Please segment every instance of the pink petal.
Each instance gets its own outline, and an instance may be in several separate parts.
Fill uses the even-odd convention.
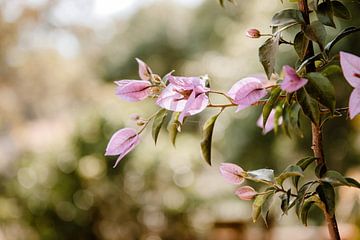
[[[182,123],[184,118],[184,117],[197,114],[204,110],[207,106],[209,102],[208,96],[207,95],[203,93],[195,97],[195,91],[193,91],[186,103],[186,104],[183,111],[181,113],[179,117],[179,122]]]
[[[136,59],[137,63],[138,61],[139,69],[139,75],[142,80],[150,80],[151,78],[151,76],[152,72],[150,68],[146,63],[141,60],[137,58]]]
[[[343,72],[345,78],[349,83],[352,87],[357,88],[355,87],[360,87],[360,57],[357,56],[349,53],[344,52],[340,52],[340,61]]]
[[[353,119],[356,115],[360,113],[360,88],[355,88],[351,94],[349,101],[349,110],[350,118]]]
[[[237,111],[241,110],[255,103],[265,96],[266,96],[267,92],[266,91],[263,87],[263,82],[260,80],[256,78],[252,77],[248,77],[241,80],[234,84],[230,90],[229,89],[228,95],[233,99],[234,103],[238,104],[238,108]]]
[[[121,129],[114,133],[109,142],[107,146],[105,155],[107,156],[118,155],[122,152],[124,151],[124,147],[128,141],[129,139],[133,139],[136,138],[137,134],[137,133],[134,129],[128,128],[123,128],[125,129]]]
[[[245,179],[241,176],[244,171],[240,166],[230,163],[222,163],[220,167],[220,172],[223,177],[229,182],[233,184],[241,184],[244,180]]]
[[[170,83],[176,86],[185,90],[191,90],[195,88],[197,86],[201,86],[204,88],[203,92],[205,92],[205,81],[203,80],[199,77],[178,77],[170,75],[168,78],[167,78]]]
[[[280,86],[282,90],[286,91],[286,92],[290,93],[294,92],[298,90],[305,85],[308,81],[308,80],[304,78],[300,78],[297,74],[295,70],[291,67],[287,65],[286,64],[283,68],[284,75],[284,79]]]
[[[150,95],[150,88],[151,84],[149,81],[135,80],[124,80],[120,81],[115,81],[118,86],[116,91],[116,95],[117,95],[123,99],[132,102],[144,100],[146,98]],[[127,81],[124,84],[123,81]]]
[[[156,102],[160,107],[167,109],[171,111],[180,112],[184,110],[187,101],[188,100],[184,99],[184,96],[180,94],[177,90],[176,86],[170,83],[161,93],[158,98]]]
[[[244,186],[239,188],[235,191],[235,193],[240,199],[245,200],[252,200],[257,194],[257,193],[252,187],[248,186]]]
[[[261,128],[263,128],[263,134],[267,134],[269,132],[274,129],[275,125],[275,110],[273,109],[270,113],[268,118],[265,124],[265,127],[263,127],[263,117],[262,113],[257,121],[257,126]],[[279,125],[281,125],[283,120],[281,116],[279,119]]]

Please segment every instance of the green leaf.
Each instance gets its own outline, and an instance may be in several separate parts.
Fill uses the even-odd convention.
[[[317,101],[309,96],[309,95],[303,87],[302,89],[301,89],[297,92],[297,96],[299,104],[300,104],[304,114],[311,120],[314,124],[319,125],[320,119],[320,114],[319,107]]]
[[[327,169],[326,165],[324,163],[320,163],[322,164],[317,165],[315,169],[315,173],[318,178],[322,178],[322,176],[326,173]]]
[[[261,207],[261,215],[267,227],[267,219],[271,206],[273,202],[273,200],[274,192],[271,192],[273,193],[269,195],[265,200]]]
[[[257,180],[261,180],[269,182],[273,182],[274,180],[274,170],[270,169],[260,169],[256,170],[247,172],[248,176],[253,179],[250,179],[255,181]]]
[[[301,31],[297,33],[294,39],[294,48],[298,55],[301,61],[302,60],[303,60],[306,55],[306,52],[309,44],[309,40],[308,39],[302,31]]]
[[[304,203],[305,199],[307,195],[308,190],[309,191],[313,184],[313,182],[309,182],[305,184],[304,184],[299,190],[297,194],[298,195],[296,199],[295,198],[295,203],[296,213],[298,217],[300,217],[301,211],[301,209]]]
[[[222,111],[208,119],[205,123],[203,127],[203,135],[201,143],[202,156],[205,161],[210,165],[211,165],[211,148],[213,131],[215,124],[216,121],[218,117]]]
[[[275,14],[272,19],[272,24],[273,26],[277,26],[288,25],[294,23],[303,23],[305,22],[302,14],[299,10],[293,9],[285,9]]]
[[[335,211],[335,193],[334,188],[330,183],[324,182],[323,183],[319,185],[316,189],[317,194],[318,192],[319,197],[324,204],[325,204],[326,211],[332,216],[334,215]]]
[[[280,194],[281,204],[281,209],[283,212],[283,214],[287,214],[288,210],[289,210],[290,202],[291,191],[290,188],[287,192],[281,195]]]
[[[274,132],[276,133],[278,132],[278,128],[280,124],[280,118],[282,115],[283,109],[281,105],[277,105],[279,106],[276,106],[275,110],[274,121]]]
[[[325,46],[324,50],[327,55],[328,55],[333,46],[339,41],[343,38],[347,36],[352,33],[360,31],[360,27],[348,27],[340,32],[336,37]]]
[[[360,183],[356,180],[352,178],[347,177],[345,178],[349,185],[349,186],[353,187],[360,188]]]
[[[337,17],[348,20],[351,19],[351,14],[345,5],[343,4],[339,1],[331,1],[334,12],[334,15]]]
[[[265,71],[268,78],[269,79],[274,71],[276,60],[276,54],[278,50],[279,42],[280,38],[280,34],[277,34],[275,37],[267,39],[263,45],[259,48],[259,59],[263,66]]]
[[[299,115],[301,107],[297,102],[293,102],[292,104],[286,107],[284,107],[283,115],[284,123],[283,125],[288,136],[291,136],[293,132],[294,133],[302,137],[302,133],[300,129]]]
[[[158,136],[160,132],[162,126],[167,115],[167,110],[165,109],[160,109],[157,113],[153,121],[152,130],[152,136],[156,145],[158,137]]]
[[[342,70],[340,66],[336,64],[332,64],[325,66],[321,71],[322,75],[326,77],[332,76],[333,75],[342,73]]]
[[[276,182],[280,185],[282,185],[285,180],[290,177],[296,177],[294,176],[303,177],[303,170],[297,165],[290,165],[276,178]]]
[[[330,26],[335,28],[336,27],[333,19],[334,13],[334,11],[332,5],[330,1],[325,1],[320,4],[319,4],[317,9],[316,12],[318,18],[321,23],[325,25]]]
[[[313,162],[318,158],[314,157],[307,157],[305,158],[304,158],[298,161],[296,164],[297,165],[298,165],[304,172],[306,168]],[[295,186],[297,188],[300,177],[298,176],[296,176],[292,178],[293,182],[293,183]]]
[[[349,185],[349,184],[345,178],[342,174],[336,171],[330,170],[323,175],[321,180],[325,182],[331,183],[331,184],[339,186],[344,185]]]
[[[321,51],[322,49],[323,51],[327,33],[324,26],[320,21],[315,21],[310,24],[311,25],[306,25],[306,26],[304,30],[305,36],[309,39],[319,44]]]
[[[175,112],[172,114],[172,118],[170,122],[169,123],[168,128],[170,139],[173,145],[174,146],[175,146],[177,134],[181,131],[181,125],[179,121],[178,120],[180,114],[179,112]]]
[[[306,77],[309,81],[305,88],[311,97],[317,100],[331,111],[331,113],[334,113],[335,109],[336,100],[335,99],[335,90],[328,78],[317,72],[307,73]]]
[[[263,108],[262,115],[263,113],[263,127],[265,127],[266,122],[269,116],[271,111],[276,104],[277,104],[277,99],[278,101],[281,91],[282,91],[280,87],[276,87],[272,89],[270,96],[268,100],[265,104]]]
[[[259,216],[261,212],[261,209],[263,205],[267,200],[268,198],[274,194],[274,192],[272,191],[267,191],[269,192],[262,193],[256,196],[252,206],[252,216],[253,222],[257,222],[256,221]]]
[[[311,207],[315,202],[309,199],[305,201],[301,209],[300,217],[302,222],[306,227],[307,225],[307,220],[309,211]]]

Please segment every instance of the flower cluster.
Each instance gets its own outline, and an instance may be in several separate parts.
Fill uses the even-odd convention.
[[[227,93],[211,90],[207,85],[207,77],[191,77],[175,76],[170,72],[162,78],[157,74],[153,73],[150,67],[140,59],[136,59],[138,63],[140,80],[124,80],[114,81],[117,86],[116,93],[121,99],[133,102],[145,100],[150,97],[156,99],[156,103],[160,108],[179,113],[177,120],[179,124],[183,124],[185,118],[199,113],[208,107],[220,107],[222,108],[236,106],[236,112],[247,108],[254,105],[261,105],[271,89],[278,87],[285,94],[291,94],[301,89],[308,83],[308,79],[300,76],[295,69],[287,65],[283,66],[282,73],[283,78],[281,81],[278,76],[274,84],[262,77],[246,77],[236,82]],[[348,53],[340,52],[341,65],[346,79],[354,89],[351,95],[349,105],[350,118],[353,118],[360,113],[360,58]],[[139,135],[147,125],[151,118],[146,120],[142,119],[138,120],[141,124],[142,128],[138,131],[129,128],[121,129],[114,134],[108,144],[105,155],[110,156],[117,155],[119,156],[114,166],[140,142]],[[283,120],[282,116],[277,117],[275,109],[272,109],[266,117],[266,121],[264,122],[263,114],[258,118],[257,125],[263,129],[263,134],[267,134],[277,126],[282,124]],[[227,97],[230,103],[223,105],[212,105],[209,98],[210,93],[217,94],[221,94]],[[227,165],[224,171],[230,167]],[[281,97],[286,95],[278,95]]]

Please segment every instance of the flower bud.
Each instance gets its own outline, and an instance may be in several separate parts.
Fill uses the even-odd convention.
[[[246,35],[247,37],[252,38],[260,38],[261,36],[261,34],[259,30],[257,29],[249,29],[248,31],[247,29]]]
[[[138,119],[140,120],[137,120],[136,124],[139,126],[141,126],[145,125],[145,124],[147,121],[143,119]]]

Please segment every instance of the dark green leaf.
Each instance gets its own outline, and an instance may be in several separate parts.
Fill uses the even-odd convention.
[[[294,23],[303,23],[305,22],[302,14],[299,10],[293,9],[285,9],[275,14],[272,19],[272,24],[273,26],[277,26],[288,25]]]
[[[339,1],[331,1],[334,12],[334,15],[337,17],[344,19],[348,19],[347,20],[351,19],[351,14],[348,9],[347,9],[345,5],[344,5]]]
[[[315,169],[315,173],[318,178],[322,178],[322,176],[326,173],[327,169],[325,164],[323,163],[318,165],[317,165]]]
[[[306,54],[307,49],[309,44],[309,40],[308,39],[302,31],[298,32],[294,39],[294,48],[298,55],[301,61],[302,60],[303,60]]]
[[[295,201],[296,213],[298,217],[300,217],[301,211],[301,209],[304,203],[307,193],[310,189],[313,184],[313,182],[309,182],[305,184],[299,189],[299,190],[297,194],[298,195]]]
[[[326,45],[324,49],[326,54],[329,54],[330,51],[335,44],[343,38],[347,36],[352,33],[360,31],[360,27],[348,27],[342,31],[331,41]]]
[[[309,95],[303,87],[302,89],[301,89],[297,92],[297,96],[299,104],[300,104],[304,114],[314,123],[317,125],[319,125],[320,119],[320,113],[318,104],[316,100],[309,96]]]
[[[179,112],[175,112],[172,114],[172,118],[170,122],[169,123],[168,128],[170,139],[173,145],[175,146],[177,134],[181,131],[181,125],[179,121],[178,120],[180,114]]]
[[[213,131],[215,124],[216,121],[221,112],[217,114],[208,119],[205,123],[203,127],[203,135],[201,143],[202,156],[205,161],[210,165],[211,165],[211,148]]]
[[[360,188],[360,183],[356,180],[352,178],[347,177],[345,178],[349,185],[349,186],[354,187]]]
[[[272,89],[269,99],[265,104],[263,108],[262,115],[263,113],[263,127],[265,127],[266,122],[269,116],[271,111],[276,104],[281,92],[281,88],[280,87],[276,87]]]
[[[270,169],[260,169],[256,170],[247,172],[249,177],[253,179],[252,180],[256,181],[257,180],[261,180],[269,182],[273,182],[274,178],[274,170]]]
[[[330,1],[325,1],[320,4],[319,4],[317,9],[316,12],[318,18],[321,23],[325,25],[330,26],[335,28],[335,24],[333,19],[334,13],[334,11],[332,5]]]
[[[322,75],[325,75],[323,76],[328,77],[333,75],[342,73],[341,67],[339,65],[335,64],[331,64],[326,66],[321,70]]]
[[[259,48],[259,59],[263,66],[265,71],[268,78],[269,79],[274,71],[276,60],[276,54],[278,50],[279,42],[280,38],[280,34],[277,34],[275,37],[267,39],[263,45]]]
[[[291,136],[293,132],[294,133],[302,137],[302,133],[300,129],[299,115],[301,107],[297,102],[293,102],[292,104],[286,107],[284,107],[283,115],[284,123],[283,125],[288,136]]]
[[[331,184],[339,186],[342,185],[349,185],[349,184],[344,176],[340,173],[336,171],[330,170],[323,175],[323,176],[321,180],[325,182],[331,183]]]
[[[324,46],[326,38],[326,31],[324,25],[319,21],[315,21],[308,25],[306,26],[304,32],[306,37],[315,42],[319,44],[320,48],[320,49],[324,49]]]
[[[307,73],[306,77],[309,81],[305,88],[311,97],[315,99],[330,110],[333,113],[335,109],[335,90],[328,78],[317,72]]]
[[[287,214],[289,207],[291,192],[290,188],[287,192],[281,195],[280,194],[281,204],[281,208],[283,212],[283,214]]]
[[[297,177],[303,176],[303,170],[297,165],[290,165],[276,178],[276,182],[280,185],[282,185],[285,180],[290,177],[292,177],[299,176]]]
[[[310,200],[306,200],[303,205],[301,209],[301,212],[300,217],[302,222],[306,227],[307,225],[307,220],[309,211],[311,207],[315,202],[309,199]]]
[[[156,145],[158,137],[158,136],[165,119],[167,115],[167,111],[166,109],[162,109],[158,111],[154,119],[152,127],[152,136]]]
[[[316,188],[316,191],[318,194],[321,200],[325,205],[326,211],[332,216],[334,215],[335,211],[335,192],[333,186],[329,183],[325,182],[321,184]]]
[[[252,206],[252,216],[253,222],[256,222],[257,218],[258,218],[261,212],[261,209],[263,205],[267,200],[268,198],[274,194],[274,192],[270,191],[269,191],[265,193],[262,193],[256,196]]]
[[[304,172],[306,168],[313,162],[318,158],[314,157],[307,157],[305,158],[304,158],[298,161],[296,164],[297,165],[298,165]],[[293,183],[295,186],[297,188],[300,177],[298,176],[296,176],[292,178],[293,182]]]

